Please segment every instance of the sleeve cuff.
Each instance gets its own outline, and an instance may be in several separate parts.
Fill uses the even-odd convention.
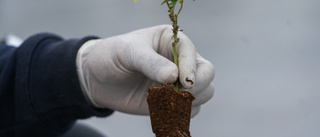
[[[64,40],[60,37],[56,35],[47,33],[41,33],[33,36],[27,39],[17,50],[16,68],[15,95],[16,100],[15,102],[17,106],[25,106],[16,108],[16,123],[25,123],[25,121],[29,121],[31,117],[40,121],[44,124],[56,131],[64,129],[74,122],[75,120],[87,118],[93,116],[104,117],[112,114],[115,111],[108,109],[101,109],[92,107],[92,105],[87,102],[82,92],[76,68],[76,59],[78,51],[83,44],[88,41],[93,39],[97,39],[99,37],[90,36],[80,39],[74,39]]]

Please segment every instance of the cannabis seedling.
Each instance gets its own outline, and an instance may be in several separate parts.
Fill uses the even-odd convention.
[[[173,48],[174,56],[174,63],[179,67],[178,57],[177,48],[177,44],[179,43],[178,32],[183,30],[181,30],[179,29],[178,22],[178,17],[183,7],[183,4],[184,0],[164,0],[161,5],[167,4],[166,5],[168,6],[169,10],[168,9],[169,15],[169,17],[172,23],[172,28],[173,26],[172,32],[173,30],[173,38],[174,40],[172,44]],[[175,84],[175,90],[178,91],[179,91],[179,79],[178,79]],[[178,12],[175,12],[177,2],[178,3],[180,3],[180,6]],[[139,0],[134,0],[134,2],[137,2]],[[196,0],[192,0],[194,1]]]

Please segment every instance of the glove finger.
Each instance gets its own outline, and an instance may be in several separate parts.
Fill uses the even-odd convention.
[[[193,43],[191,41],[187,36],[182,33],[180,33],[179,38],[180,38],[180,42],[178,44],[178,51],[179,69],[179,79],[184,88],[189,89],[193,87],[196,82],[195,76],[196,68],[196,50]]]
[[[179,78],[180,82],[184,88],[188,89],[192,88],[195,83],[196,60],[196,50],[193,43],[191,41],[184,33],[180,32],[178,34],[179,42],[177,45],[178,58],[179,66]],[[161,35],[162,43],[161,41],[160,47],[158,50],[159,54],[160,54],[166,57],[171,60],[173,60],[173,52],[172,45],[173,41],[172,36],[172,27],[170,26],[164,26],[166,27]]]
[[[195,117],[200,111],[201,107],[200,105],[196,106],[192,106],[191,114],[191,118]]]
[[[149,78],[154,81],[163,84],[173,83],[177,80],[178,76],[178,69],[176,65],[172,62],[166,58],[162,56],[157,53],[151,48],[150,49],[146,48],[145,50],[140,50],[136,51],[137,53],[133,56],[135,56],[132,60],[133,67],[138,71],[142,73]]]
[[[194,94],[195,98],[197,98],[193,101],[193,105],[198,106],[196,105],[201,105],[205,103],[211,99],[213,97],[214,93],[214,84],[212,83],[210,83],[209,86],[208,86],[202,91],[197,94]]]
[[[215,70],[213,64],[207,60],[203,58],[198,54],[197,55],[196,61],[197,63],[196,82],[192,89],[190,89],[190,92],[193,94],[198,94],[198,93],[203,91],[204,89],[205,88],[211,83],[213,79],[215,74]]]

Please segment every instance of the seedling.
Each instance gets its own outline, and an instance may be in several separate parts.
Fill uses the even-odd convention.
[[[179,29],[178,22],[178,18],[181,11],[182,11],[183,5],[184,0],[164,0],[161,5],[162,5],[166,4],[168,7],[169,17],[172,23],[173,30],[172,28],[173,34],[173,40],[174,40],[172,44],[173,48],[174,56],[174,63],[179,67],[178,57],[177,48],[177,44],[179,43],[178,32],[183,30]],[[180,85],[179,78],[175,83],[175,90],[178,91],[179,91],[179,87]],[[180,5],[179,9],[176,13],[176,6],[178,2]],[[139,0],[134,0],[134,2],[137,2]],[[192,0],[194,1],[196,0]]]
[[[157,137],[191,137],[190,130],[189,132],[192,103],[195,98],[190,92],[184,91],[179,91],[179,80],[177,80],[174,85],[163,85],[163,87],[153,87],[149,88],[147,99],[151,121],[152,129],[154,133],[155,133]],[[183,7],[183,0],[164,0],[161,5],[166,4],[168,7],[169,17],[172,23],[173,39],[173,43],[172,43],[174,55],[174,63],[179,67],[177,48],[177,44],[179,43],[178,32],[183,30],[179,30],[178,21],[178,17]],[[180,6],[176,13],[176,6],[179,2]],[[136,2],[138,1],[134,0]]]

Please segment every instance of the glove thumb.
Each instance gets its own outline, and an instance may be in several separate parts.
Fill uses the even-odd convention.
[[[177,80],[178,76],[178,67],[171,61],[155,52],[154,50],[151,51],[141,50],[140,53],[136,54],[136,58],[137,59],[133,60],[134,68],[138,71],[142,73],[150,79],[156,82],[163,84],[169,84],[173,83]]]

